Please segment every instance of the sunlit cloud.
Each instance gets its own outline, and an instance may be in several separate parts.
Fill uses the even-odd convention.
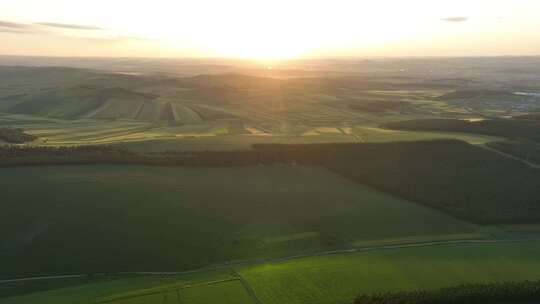
[[[40,22],[35,24],[37,24],[37,25],[55,28],[65,29],[82,30],[104,30],[103,28],[96,26],[87,25],[69,24],[60,23],[48,22]]]
[[[42,22],[30,24],[24,23],[19,23],[7,21],[0,21],[0,32],[9,33],[15,33],[26,34],[30,33],[49,34],[55,34],[54,30],[69,31],[69,30],[78,31],[105,31],[105,29],[97,26],[88,25],[70,24],[50,22]]]
[[[31,25],[6,21],[1,21],[0,19],[0,32],[5,33],[10,33],[21,34],[30,33],[35,31],[35,28]]]
[[[24,24],[11,22],[4,21],[0,21],[0,27],[3,28],[21,29],[28,27],[29,26]]]
[[[118,34],[98,26],[50,22],[24,23],[19,23],[8,21],[0,21],[0,34],[11,35],[14,37],[19,36],[24,39],[31,39],[32,42],[40,41],[41,45],[58,44],[65,44],[63,45],[79,48],[85,46],[101,47],[106,49],[110,47],[122,45],[129,45],[147,43],[156,43],[152,40],[135,36]],[[30,36],[26,38],[21,37]]]
[[[455,17],[450,17],[442,18],[441,20],[443,21],[455,23],[464,22],[469,20],[469,18],[468,17],[458,16],[453,16]]]

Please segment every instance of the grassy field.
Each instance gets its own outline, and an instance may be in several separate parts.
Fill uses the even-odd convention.
[[[254,304],[252,296],[249,294],[237,275],[227,269],[222,271],[211,271],[207,272],[203,271],[198,274],[178,276],[172,284],[162,285],[151,288],[139,289],[96,299],[95,302],[100,303],[128,304],[145,303],[143,304],[182,303],[198,304],[213,303],[218,303],[233,304],[237,303]]]
[[[199,299],[211,299],[216,300],[220,297],[240,300],[245,297],[245,291],[236,278],[229,271],[209,271],[193,274],[162,276],[126,276],[107,279],[75,286],[33,293],[26,295],[4,298],[0,298],[0,303],[4,304],[19,303],[52,303],[57,304],[66,303],[140,303],[159,304],[163,303],[165,297],[173,303],[177,303],[177,290],[179,290],[182,300],[190,299],[188,303],[200,303]],[[194,298],[194,292],[199,295]],[[236,302],[223,302],[227,304]]]
[[[378,128],[364,127],[357,127],[352,130],[353,134],[357,136],[361,142],[373,143],[384,142],[407,141],[433,140],[438,139],[452,139],[461,140],[473,144],[483,144],[501,139],[500,137],[475,134],[452,132],[425,132],[405,131],[401,131]]]
[[[234,277],[213,272],[203,273],[194,278],[190,275],[182,275],[165,278],[154,278],[147,276],[143,276],[136,278],[123,278],[71,287],[6,298],[0,298],[0,303],[5,304],[31,303],[58,304],[76,303],[80,304],[101,303],[124,304],[175,304],[179,303],[196,304],[218,303],[231,304],[256,304],[239,279]]]
[[[430,237],[437,239],[463,234],[478,237],[479,227],[451,218],[443,213],[373,190],[318,167],[288,166],[266,166],[231,168],[196,168],[125,166],[77,166],[1,169],[0,174],[4,210],[0,216],[0,266],[4,277],[20,276],[36,274],[126,271],[170,271],[195,268],[230,260],[280,256],[307,252],[349,247],[359,242],[383,239]],[[64,261],[60,265],[49,262],[60,258]]]
[[[260,302],[266,304],[290,303],[323,304],[350,303],[357,295],[422,289],[429,290],[469,283],[489,283],[494,282],[536,280],[540,277],[540,244],[537,240],[508,243],[494,243],[459,245],[444,245],[425,247],[385,249],[363,252],[301,258],[280,262],[265,263],[233,267],[244,278],[246,286],[231,270],[213,271],[202,271],[197,274],[172,276],[167,279],[146,277],[118,279],[9,298],[0,299],[0,304],[45,303],[63,304],[74,303],[152,304],[165,303],[244,303],[248,304]]]
[[[243,268],[241,272],[251,285],[262,302],[266,304],[281,303],[321,303],[349,303],[357,294],[422,289],[433,289],[467,283],[483,283],[501,281],[537,280],[540,276],[540,262],[538,258],[540,247],[538,242],[522,243],[411,248],[363,253],[309,258],[279,263]]]

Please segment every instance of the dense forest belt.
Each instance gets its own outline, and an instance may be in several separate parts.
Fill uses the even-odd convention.
[[[319,164],[341,175],[388,193],[443,210],[457,217],[479,223],[515,223],[536,222],[540,221],[540,172],[521,163],[488,150],[455,140],[434,141],[399,143],[369,144],[315,145],[306,146],[298,145],[286,146],[272,145],[254,147],[261,150],[266,157],[272,156],[278,161],[288,158],[302,164]]]
[[[459,132],[481,134],[511,138],[524,138],[535,141],[540,142],[540,120],[528,119],[517,117],[521,119],[499,119],[476,121],[473,122],[465,120],[453,119],[420,119],[389,123],[383,124],[383,127],[395,130],[424,131],[438,131]]]
[[[0,166],[25,166],[79,164],[137,164],[167,166],[221,167],[267,165],[278,164],[322,166],[357,182],[403,198],[445,211],[459,218],[479,223],[534,223],[540,221],[540,172],[520,162],[488,150],[455,140],[439,140],[433,141],[374,144],[361,143],[355,144],[270,145],[255,145],[252,150],[236,151],[171,152],[151,155],[142,155],[108,146],[91,146],[51,148],[36,147],[30,148],[6,147],[0,148]]]
[[[494,304],[498,303],[502,304],[535,303],[540,301],[540,281],[529,281],[525,282],[514,282],[466,285],[442,289],[433,291],[417,291],[371,295],[363,295],[356,298],[353,304],[455,304],[461,304],[465,303],[472,304],[483,304],[487,303]]]

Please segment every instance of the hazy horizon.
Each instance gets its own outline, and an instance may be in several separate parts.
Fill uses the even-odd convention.
[[[239,0],[216,3],[212,1],[189,1],[181,3],[159,0],[148,3],[134,3],[126,1],[107,2],[103,0],[90,2],[58,0],[46,1],[22,0],[1,3],[0,36],[2,43],[0,54],[22,56],[89,57],[207,58],[276,59],[374,57],[462,57],[489,56],[529,56],[540,55],[540,42],[538,38],[540,3],[534,0],[498,1],[477,0],[473,2],[462,0],[443,3],[423,0],[404,2],[390,0],[367,3],[343,0],[331,1],[297,1],[290,3],[283,1],[245,1]]]

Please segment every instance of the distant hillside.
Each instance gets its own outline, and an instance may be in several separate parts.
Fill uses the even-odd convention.
[[[45,67],[0,67],[0,112],[33,115],[65,119],[93,118],[100,119],[130,119],[146,121],[165,121],[183,123],[197,123],[204,120],[214,120],[235,118],[235,116],[219,109],[205,108],[198,105],[221,105],[237,102],[244,103],[264,96],[263,101],[276,96],[276,92],[280,92],[281,81],[276,79],[242,75],[238,74],[208,75],[180,78],[147,75],[143,76],[107,73],[80,69]]]
[[[237,74],[229,73],[231,74],[211,75],[200,75],[189,78],[182,78],[179,83],[190,84],[208,87],[221,87],[225,86],[239,88],[259,88],[279,85],[283,81],[278,79],[262,77]]]
[[[84,117],[109,118],[135,118],[130,114],[144,103],[151,101],[157,97],[152,95],[138,93],[118,87],[106,88],[94,86],[85,86],[84,85],[67,88],[62,88],[50,90],[33,94],[22,94],[14,96],[10,96],[0,99],[0,103],[6,100],[10,105],[6,110],[11,113],[39,115],[53,117],[69,119]]]
[[[78,69],[59,67],[32,67],[10,66],[0,66],[0,81],[2,85],[19,85],[30,84],[37,87],[56,84],[76,83],[89,80],[97,76],[97,72],[84,69]]]
[[[450,86],[444,82],[431,82],[412,77],[386,78],[352,75],[316,77],[302,77],[283,79],[230,73],[215,75],[201,75],[190,77],[175,77],[163,75],[136,75],[64,68],[18,67],[0,67],[0,112],[33,115],[64,119],[127,119],[157,122],[172,122],[176,124],[191,124],[207,121],[239,119],[245,122],[264,122],[291,121],[303,124],[330,124],[347,120],[355,122],[362,113],[379,115],[424,114],[425,110],[408,100],[432,101],[440,92],[448,92]],[[485,90],[465,91],[451,92],[438,98],[451,100],[459,97],[490,96],[503,92]],[[482,105],[482,108],[490,107],[496,105]],[[446,111],[442,106],[439,111]]]

